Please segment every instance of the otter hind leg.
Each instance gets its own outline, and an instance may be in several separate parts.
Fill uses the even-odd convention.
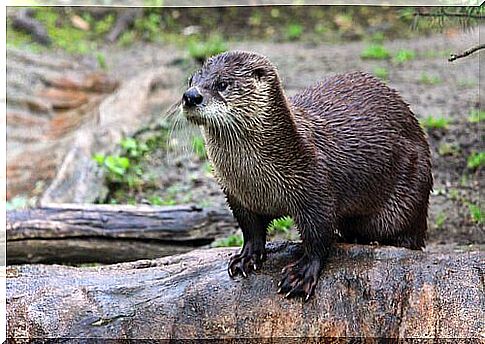
[[[421,206],[411,207],[413,206],[403,204],[404,198],[401,197],[399,203],[390,201],[383,209],[377,213],[372,215],[348,218],[343,221],[342,230],[345,242],[351,243],[366,244],[377,242],[381,245],[388,245],[400,247],[404,247],[417,250],[425,247],[425,243],[427,228],[427,199],[423,201]]]

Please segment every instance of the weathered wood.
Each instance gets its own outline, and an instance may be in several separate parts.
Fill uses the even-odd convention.
[[[223,209],[205,209],[192,206],[170,206],[162,207],[143,205],[134,206],[126,205],[99,205],[53,204],[40,208],[12,211],[7,212],[7,243],[8,247],[7,260],[9,264],[38,263],[87,263],[91,262],[106,263],[152,258],[189,251],[195,247],[208,244],[217,237],[234,230],[236,223],[229,210]]]
[[[197,250],[181,255],[93,268],[77,268],[62,266],[28,265],[7,268],[7,336],[13,338],[55,337],[120,339],[125,338],[163,339],[172,338],[213,338],[356,337],[483,338],[484,320],[483,266],[485,255],[479,252],[455,253],[424,253],[400,248],[347,245],[339,245],[332,254],[324,269],[316,290],[316,295],[305,304],[299,299],[288,300],[276,294],[281,268],[301,253],[298,244],[268,244],[269,256],[261,272],[246,279],[229,277],[226,270],[228,258],[236,249]]]

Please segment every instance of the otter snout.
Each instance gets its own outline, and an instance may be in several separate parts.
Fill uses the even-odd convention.
[[[184,106],[188,107],[192,107],[201,104],[203,100],[203,96],[202,96],[197,88],[198,87],[191,87],[184,93],[182,98],[183,104]]]

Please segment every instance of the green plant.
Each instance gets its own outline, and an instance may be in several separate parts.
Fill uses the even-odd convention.
[[[45,50],[46,48],[38,43],[33,41],[31,35],[21,31],[15,30],[11,27],[10,19],[7,19],[6,42],[7,46],[20,47],[27,50],[34,52],[39,52]]]
[[[271,233],[279,232],[280,233],[286,233],[294,226],[294,222],[292,218],[288,216],[284,216],[284,217],[277,219],[273,220],[270,224],[268,230]]]
[[[114,15],[113,14],[109,14],[100,20],[95,20],[91,18],[90,17],[86,18],[93,28],[94,33],[98,36],[100,36],[104,35],[109,32],[113,25],[114,25],[115,19]],[[89,12],[85,14],[89,15]]]
[[[99,153],[94,155],[93,159],[97,162],[99,166],[103,167],[108,173],[109,177],[112,181],[118,182],[122,182],[130,166],[130,162],[128,158],[115,155],[110,155],[106,156]]]
[[[429,85],[434,85],[438,84],[442,82],[441,78],[438,76],[433,76],[426,73],[422,73],[420,76],[419,82],[422,84]]]
[[[484,220],[484,216],[483,211],[481,207],[477,205],[472,203],[467,203],[470,215],[473,221],[478,224],[482,224],[485,222]]]
[[[424,128],[429,129],[445,129],[449,126],[450,120],[444,117],[438,117],[428,116],[420,121],[421,124]]]
[[[297,23],[292,23],[288,25],[285,30],[285,37],[289,40],[296,40],[300,38],[303,32],[303,26]]]
[[[124,138],[121,142],[121,153],[118,155],[112,155],[96,154],[92,157],[105,172],[105,176],[108,183],[117,185],[115,189],[127,187],[129,190],[142,184],[143,171],[140,165],[141,160],[149,150],[149,148],[147,144],[136,140],[132,138]]]
[[[59,10],[54,7],[37,7],[34,16],[35,18],[44,25],[54,46],[65,50],[70,53],[85,54],[91,51],[95,44],[89,41],[89,32],[78,29],[72,26],[71,23],[67,20],[67,16],[61,16]]]
[[[380,32],[376,32],[370,36],[370,41],[377,44],[382,44],[384,42],[385,38],[385,36],[383,32],[379,31]]]
[[[101,69],[106,70],[107,68],[106,59],[104,54],[100,52],[99,51],[96,55],[96,58]]]
[[[371,44],[364,49],[361,54],[361,58],[364,59],[375,59],[377,60],[386,59],[390,58],[391,54],[389,52],[383,45],[379,44]]]
[[[394,61],[398,63],[403,63],[411,60],[415,58],[416,55],[414,51],[405,49],[402,49],[398,51],[394,58]]]
[[[149,201],[151,205],[161,206],[166,205],[175,205],[176,203],[176,201],[172,199],[165,200],[160,197],[161,196],[154,195],[150,197],[149,197],[148,201]]]
[[[161,24],[160,20],[161,18],[159,14],[152,12],[136,19],[134,26],[136,30],[141,32],[143,37],[144,38],[150,41],[154,41],[160,36],[161,28]]]
[[[454,188],[449,190],[449,198],[454,201],[459,200],[461,197],[458,189],[457,189]]]
[[[135,40],[136,35],[134,31],[129,30],[122,33],[118,40],[118,44],[121,46],[128,46],[132,44]]]
[[[211,246],[214,247],[239,247],[243,245],[243,239],[242,235],[238,234],[234,234],[225,238],[214,241]]]
[[[442,229],[445,222],[447,218],[447,215],[443,212],[439,212],[436,216],[435,221],[435,225],[437,229]]]
[[[373,70],[373,74],[378,77],[384,80],[387,80],[388,78],[389,73],[387,68],[383,67],[375,67]]]
[[[126,154],[127,155],[131,158],[135,158],[137,159],[142,157],[149,151],[149,147],[147,143],[140,142],[130,137],[126,137],[128,138],[124,138],[121,142],[121,146]]]
[[[442,156],[455,156],[459,155],[460,151],[460,146],[456,144],[450,143],[442,143],[438,148],[438,153]]]
[[[202,137],[194,137],[192,140],[192,147],[195,153],[198,157],[201,160],[205,160],[207,157],[207,155],[205,147],[205,143]]]
[[[227,46],[221,36],[217,35],[213,35],[206,41],[201,41],[195,38],[188,40],[188,51],[190,56],[198,62],[201,63],[211,56],[216,55],[223,52],[227,50]]]
[[[473,109],[470,113],[468,120],[471,123],[477,123],[481,122],[485,120],[485,111],[480,109]]]
[[[485,152],[474,152],[468,156],[467,161],[467,167],[472,170],[475,170],[485,165]]]
[[[211,163],[209,162],[211,161],[205,161],[203,165],[203,170],[208,174],[212,174],[213,172],[213,167]]]

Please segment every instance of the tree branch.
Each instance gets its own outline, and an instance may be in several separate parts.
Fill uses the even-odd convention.
[[[459,54],[451,54],[450,58],[447,60],[450,62],[457,60],[457,59],[465,57],[470,55],[477,51],[485,48],[485,44],[480,44],[480,45],[473,47]]]
[[[451,17],[460,17],[474,19],[485,19],[485,16],[478,14],[479,15],[457,12],[447,12],[443,10],[443,11],[435,13],[431,12],[421,12],[419,11],[414,13],[414,16],[433,17],[444,17],[442,16]]]

